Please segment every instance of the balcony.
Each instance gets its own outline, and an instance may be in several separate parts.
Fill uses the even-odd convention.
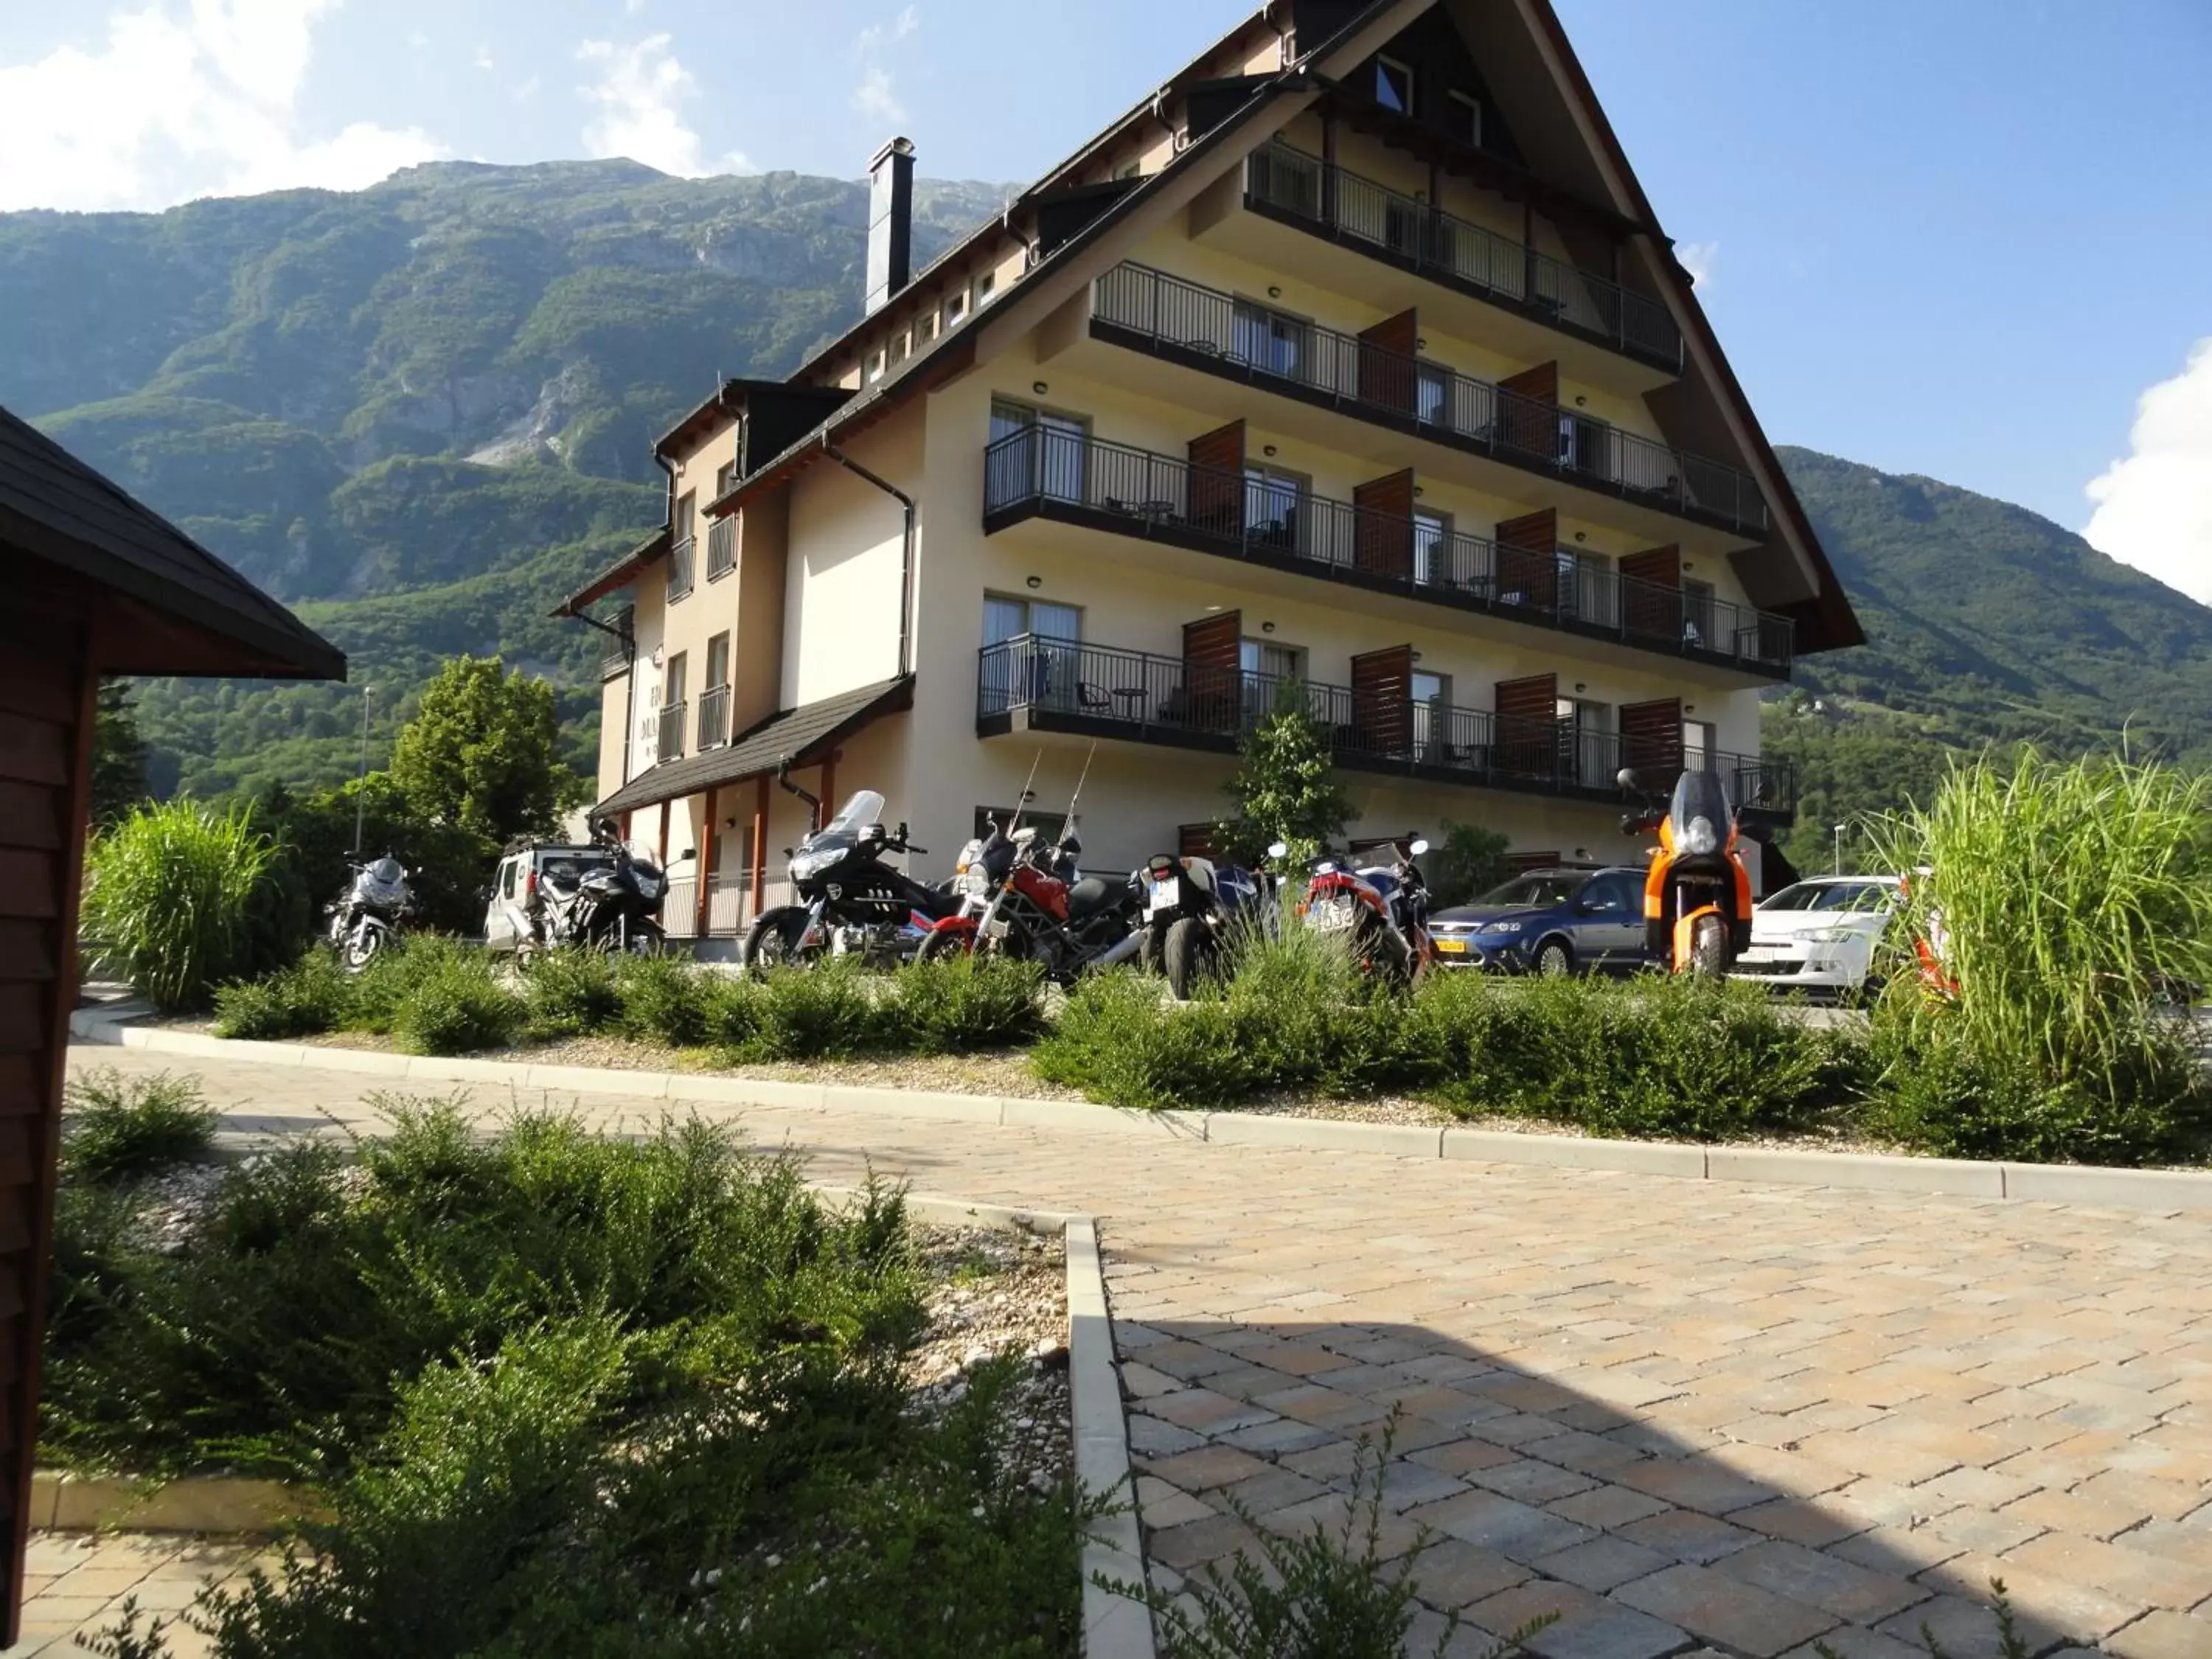
[[[1156,356],[1210,376],[1255,385],[1292,399],[1413,434],[1511,468],[1748,538],[1765,535],[1767,507],[1754,479],[1733,466],[1669,447],[1568,410],[1451,370],[1136,264],[1125,263],[1105,273],[1095,285],[1091,330],[1094,337]]]
[[[672,604],[688,594],[693,587],[695,567],[695,542],[691,537],[687,536],[672,542],[667,557],[665,601]]]
[[[1455,290],[1668,371],[1680,373],[1683,349],[1681,333],[1663,303],[1278,142],[1247,158],[1245,207],[1419,272]]]
[[[726,684],[709,688],[700,697],[697,723],[697,750],[702,752],[724,744],[728,741],[731,704],[731,688]]]
[[[1282,483],[1190,465],[1187,460],[1040,425],[1002,436],[985,450],[984,530],[988,534],[1036,516],[1273,568],[1773,678],[1788,678],[1795,631],[1790,619],[1693,592],[1580,566],[1565,557],[1444,529],[1439,520],[1401,517],[1291,489]]]
[[[1762,822],[1788,823],[1796,809],[1794,773],[1786,763],[1727,753],[1664,750],[1560,722],[1501,718],[1494,713],[1258,673],[1210,668],[1158,654],[1029,635],[983,648],[978,656],[977,726],[983,737],[1019,730],[1058,732],[1229,753],[1291,687],[1330,732],[1337,763],[1344,768],[1435,782],[1620,805],[1616,774],[1625,764],[1649,773],[1692,767],[1719,770],[1746,814]]]
[[[735,515],[726,515],[714,520],[710,527],[708,540],[707,575],[710,582],[734,569],[736,561],[738,522]]]
[[[615,617],[610,627],[610,635],[601,659],[602,680],[610,679],[629,671],[635,653],[635,607],[626,607]]]
[[[657,763],[665,763],[680,758],[684,752],[684,737],[687,705],[683,700],[663,705],[659,714],[659,726],[655,758]]]

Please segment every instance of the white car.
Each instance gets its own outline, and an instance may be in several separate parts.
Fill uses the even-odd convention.
[[[1782,889],[1759,902],[1753,914],[1751,946],[1738,957],[1732,974],[1778,988],[1838,998],[1852,997],[1865,989],[1876,945],[1899,899],[1899,882],[1888,876],[1810,877]]]

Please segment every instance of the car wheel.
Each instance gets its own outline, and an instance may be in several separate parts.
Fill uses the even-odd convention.
[[[1534,959],[1534,971],[1540,975],[1547,977],[1564,976],[1572,972],[1574,964],[1571,951],[1565,941],[1554,939],[1544,941],[1538,948]]]

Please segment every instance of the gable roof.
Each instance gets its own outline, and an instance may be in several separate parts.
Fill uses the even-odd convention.
[[[211,552],[26,422],[0,407],[0,543],[50,563],[215,638],[225,659],[221,672],[264,678],[343,679],[347,667],[343,654]],[[104,665],[118,672],[210,672],[169,661],[116,661]]]

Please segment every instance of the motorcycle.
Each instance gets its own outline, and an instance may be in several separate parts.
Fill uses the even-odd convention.
[[[1427,931],[1428,895],[1425,882],[1414,860],[1429,848],[1425,838],[1412,836],[1352,847],[1344,856],[1325,850],[1310,865],[1305,891],[1293,912],[1308,929],[1346,939],[1354,959],[1363,970],[1398,986],[1410,985],[1431,956]],[[1389,864],[1354,865],[1357,852],[1389,847],[1393,856]],[[1268,849],[1271,860],[1279,860],[1288,854],[1286,844],[1278,842]]]
[[[1657,833],[1658,846],[1651,854],[1644,890],[1647,949],[1654,961],[1666,963],[1673,972],[1722,977],[1750,944],[1753,904],[1751,878],[1743,853],[1737,811],[1719,775],[1693,769],[1680,773],[1666,809],[1629,813],[1620,820],[1624,834]],[[1632,769],[1617,775],[1623,790],[1655,795]]]
[[[376,954],[398,940],[402,925],[414,909],[408,871],[388,854],[369,863],[349,862],[351,877],[343,896],[325,907],[327,939],[350,971],[360,972]]]
[[[600,819],[592,825],[594,842],[611,850],[611,860],[568,881],[549,877],[537,886],[538,935],[518,951],[518,965],[526,969],[539,949],[568,945],[622,954],[658,954],[666,943],[658,919],[667,890],[667,874],[651,854],[623,841],[611,819]]]
[[[938,921],[957,911],[960,895],[921,883],[884,860],[886,854],[927,854],[909,842],[904,823],[890,833],[880,820],[885,798],[866,788],[853,793],[830,823],[807,836],[796,850],[787,849],[788,877],[801,902],[763,911],[747,932],[741,955],[749,971],[850,955],[869,967],[892,967],[915,953]],[[818,808],[818,802],[786,783]]]
[[[1202,856],[1160,854],[1152,858],[1139,873],[1146,918],[1139,930],[1137,958],[1141,969],[1163,972],[1175,997],[1185,1000],[1200,979],[1218,974],[1234,927],[1264,924],[1269,912],[1261,903],[1264,878],[1238,865],[1216,863]]]
[[[1137,878],[1117,882],[1081,875],[1077,861],[1082,844],[1073,814],[1057,842],[1042,842],[1032,827],[1003,836],[994,826],[979,847],[979,864],[986,888],[981,909],[973,915],[957,914],[939,921],[923,947],[924,960],[970,951],[1041,962],[1054,981],[1068,983],[1083,971],[1127,960],[1137,950]]]

